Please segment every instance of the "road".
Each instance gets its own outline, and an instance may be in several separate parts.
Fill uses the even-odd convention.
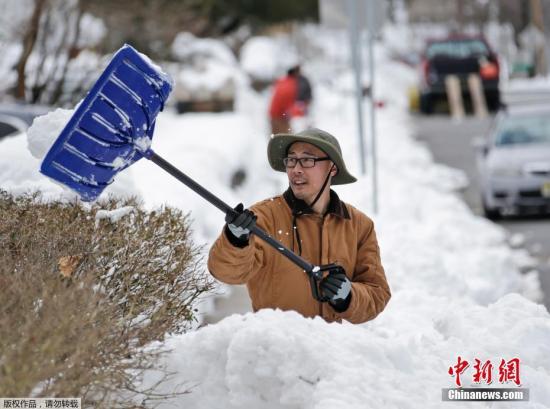
[[[435,161],[465,171],[470,181],[470,185],[463,193],[464,200],[471,208],[475,214],[482,215],[480,193],[476,170],[476,154],[471,141],[477,136],[483,136],[490,126],[493,118],[479,119],[468,117],[458,122],[445,115],[437,115],[435,116],[417,116],[412,120],[415,127],[414,135],[417,140],[426,143],[433,155]],[[506,219],[496,222],[514,234],[521,234],[524,238],[524,247],[537,259],[541,285],[545,295],[543,303],[550,312],[550,216],[522,218],[516,217]]]

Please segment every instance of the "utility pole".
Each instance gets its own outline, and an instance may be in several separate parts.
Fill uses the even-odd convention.
[[[363,105],[362,82],[361,78],[362,68],[361,58],[359,46],[359,30],[358,13],[357,0],[347,0],[346,4],[350,25],[349,33],[350,37],[350,47],[354,74],[356,98],[356,105],[358,125],[359,152],[360,156],[361,174],[365,176],[366,170],[366,152],[364,138]]]
[[[373,198],[373,210],[374,214],[378,214],[378,188],[377,171],[376,126],[375,101],[375,74],[374,51],[374,44],[376,31],[375,26],[375,6],[373,1],[368,1],[367,13],[368,29],[368,43],[369,65],[369,86],[370,90],[369,94],[370,104],[370,150],[370,164]]]

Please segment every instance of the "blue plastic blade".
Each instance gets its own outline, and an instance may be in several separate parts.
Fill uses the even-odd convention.
[[[155,67],[142,55],[129,45],[124,45],[115,55],[75,112],[44,158],[40,171],[45,175],[65,185],[78,193],[83,201],[94,201],[114,179],[118,173],[148,154],[153,135],[156,117],[163,107],[172,89],[171,79]]]

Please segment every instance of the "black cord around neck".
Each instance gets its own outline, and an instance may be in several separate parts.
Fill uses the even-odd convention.
[[[292,222],[292,227],[293,233],[292,235],[293,239],[292,248],[294,251],[294,238],[296,234],[296,240],[298,244],[299,254],[301,257],[302,253],[302,248],[300,236],[299,231],[297,225],[297,217],[303,213],[301,212],[295,212],[293,209],[292,214],[293,217]],[[332,169],[333,169],[334,165],[332,165],[322,186],[319,192],[312,203],[308,206],[313,210],[313,207],[320,198],[328,183],[330,178]]]
[[[313,209],[313,207],[318,200],[319,200],[329,181],[331,174],[332,168],[333,170],[334,165],[332,165],[322,186],[320,190],[314,200],[309,206]]]

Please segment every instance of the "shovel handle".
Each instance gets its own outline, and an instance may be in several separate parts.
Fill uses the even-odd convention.
[[[159,166],[220,210],[226,214],[234,211],[234,209],[188,176],[151,150],[149,150],[143,154],[148,159]],[[318,280],[322,279],[322,270],[313,265],[294,253],[259,227],[255,225],[252,227],[251,232],[270,245],[284,256],[301,268],[313,279]],[[318,298],[314,292],[314,298]]]

